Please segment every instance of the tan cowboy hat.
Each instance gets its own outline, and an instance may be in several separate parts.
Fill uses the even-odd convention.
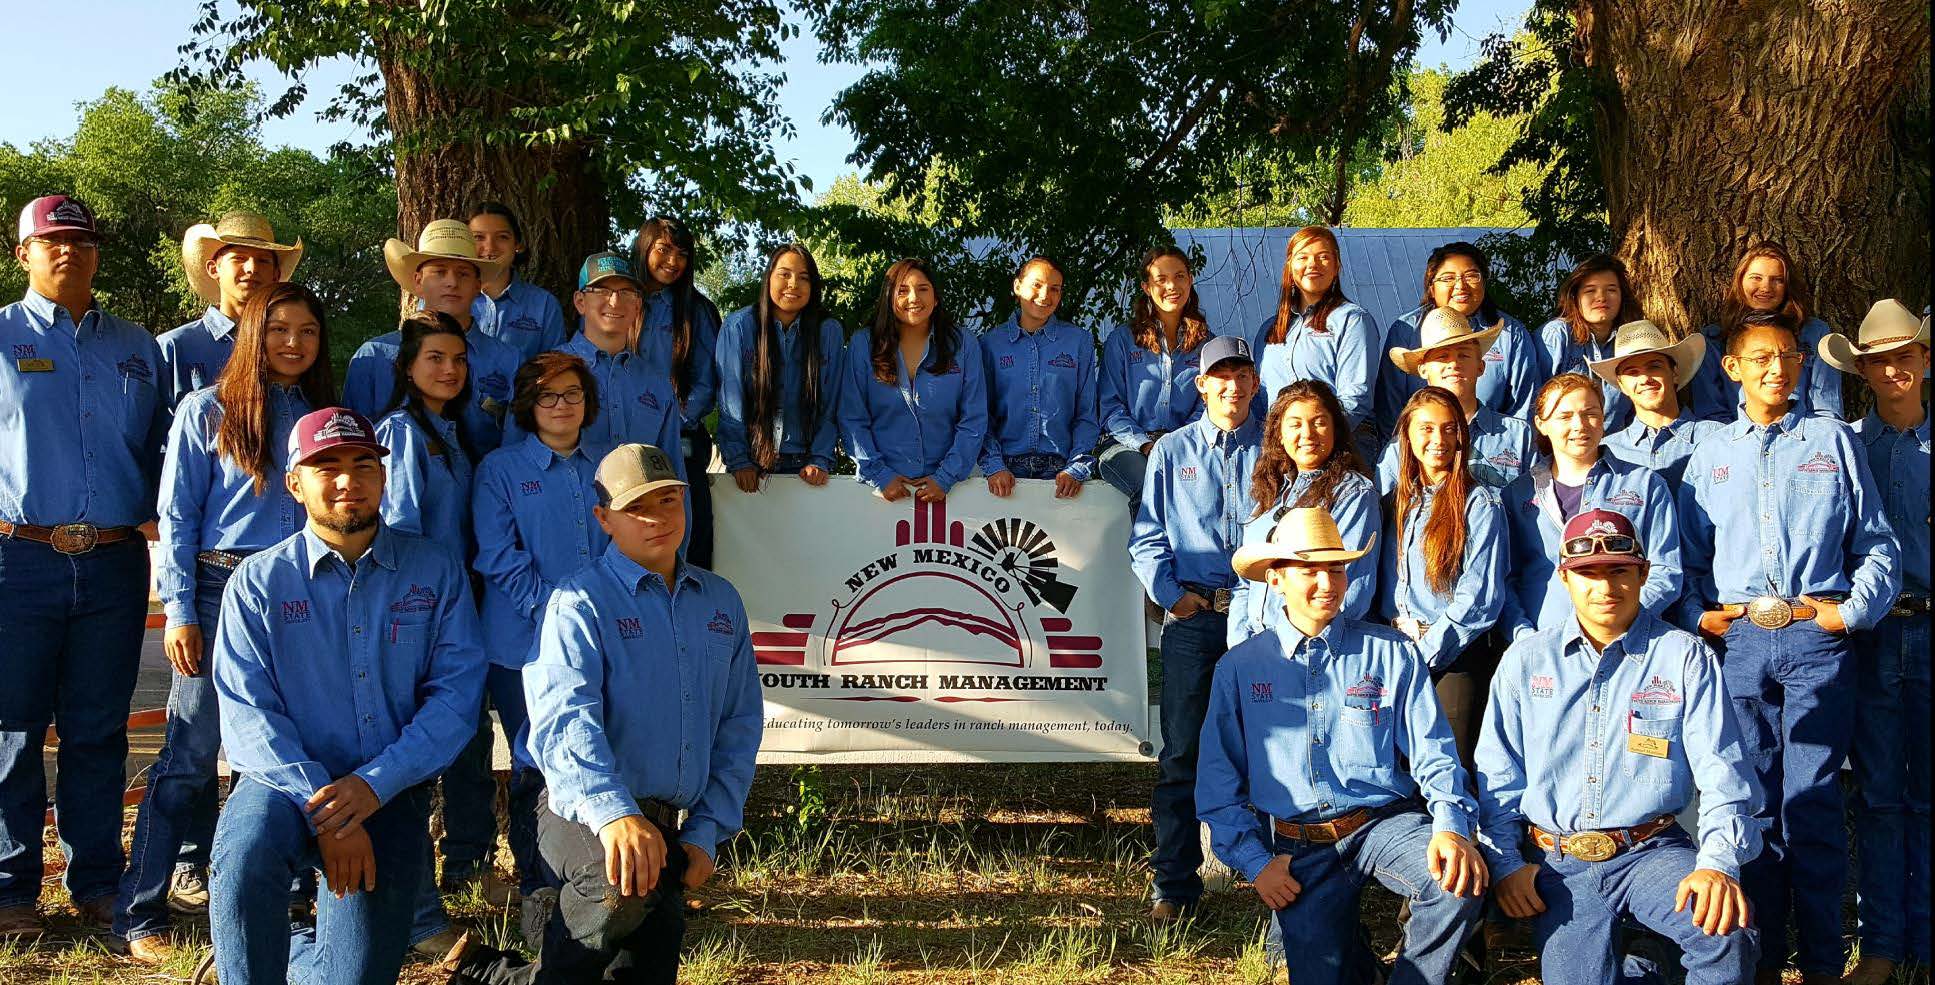
[[[277,242],[270,221],[257,213],[238,211],[225,214],[214,224],[198,223],[185,230],[182,243],[182,255],[185,272],[195,293],[211,304],[220,303],[220,286],[218,280],[207,273],[207,261],[227,246],[242,246],[270,251],[276,255],[279,280],[287,281],[303,256],[304,247],[299,237],[292,246]]]
[[[1375,533],[1364,549],[1352,550],[1343,546],[1340,533],[1334,519],[1328,511],[1320,508],[1296,508],[1286,512],[1271,531],[1264,543],[1243,545],[1235,553],[1231,566],[1240,577],[1253,581],[1263,581],[1272,565],[1282,562],[1325,564],[1356,561],[1369,553],[1375,543]]]
[[[1628,358],[1657,352],[1665,355],[1674,367],[1676,378],[1675,389],[1683,389],[1691,382],[1702,364],[1706,349],[1704,334],[1694,332],[1677,342],[1672,341],[1670,334],[1649,320],[1642,319],[1621,325],[1616,331],[1613,340],[1613,355],[1606,359],[1587,362],[1588,368],[1596,375],[1617,387],[1617,366]]]
[[[414,274],[422,264],[432,260],[445,259],[463,260],[475,265],[484,279],[489,280],[503,271],[509,261],[480,259],[474,238],[467,224],[456,219],[437,219],[427,224],[419,234],[415,250],[403,241],[393,238],[387,240],[384,247],[385,261],[391,276],[404,290],[414,292]]]
[[[1418,375],[1418,366],[1422,363],[1424,354],[1434,349],[1470,341],[1478,342],[1481,351],[1487,350],[1502,331],[1503,322],[1486,329],[1474,330],[1466,316],[1449,307],[1437,307],[1425,315],[1419,330],[1420,345],[1412,350],[1392,346],[1387,354],[1394,365],[1409,374]]]
[[[1857,341],[1852,342],[1842,333],[1834,333],[1823,337],[1818,347],[1821,358],[1841,372],[1859,375],[1858,359],[1862,356],[1885,353],[1916,342],[1926,346],[1930,343],[1930,325],[1928,317],[1917,319],[1907,307],[1896,299],[1885,299],[1874,303],[1858,327]]]

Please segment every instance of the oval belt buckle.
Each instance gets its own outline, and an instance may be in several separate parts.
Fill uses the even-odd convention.
[[[1750,621],[1755,625],[1767,630],[1780,630],[1793,622],[1793,608],[1786,600],[1773,596],[1764,595],[1755,598],[1748,603],[1746,613]]]
[[[52,530],[50,539],[51,545],[57,552],[67,555],[77,555],[89,552],[98,544],[98,529],[91,523],[70,523],[55,526]]]
[[[1617,850],[1617,844],[1611,836],[1599,831],[1588,831],[1575,834],[1565,839],[1564,852],[1582,861],[1596,863],[1613,857]]]

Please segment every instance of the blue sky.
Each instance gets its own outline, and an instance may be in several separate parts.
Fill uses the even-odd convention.
[[[69,39],[74,45],[53,43],[45,31],[0,31],[0,59],[15,80],[34,80],[0,106],[0,141],[22,146],[40,138],[71,134],[78,116],[76,104],[96,98],[109,85],[140,90],[177,64],[176,45],[186,39],[198,6],[193,0],[88,0],[94,33]],[[821,190],[852,168],[844,160],[854,144],[845,130],[818,122],[833,97],[860,74],[853,66],[817,64],[818,43],[809,34],[785,45],[789,81],[782,93],[782,108],[799,132],[776,149],[781,158],[794,160]],[[1480,38],[1517,23],[1529,0],[1464,0],[1451,36],[1441,43],[1430,37],[1420,53],[1419,64],[1465,67],[1475,59]],[[263,132],[270,145],[290,145],[321,151],[337,141],[358,136],[351,124],[318,122],[313,113],[326,100],[315,98],[289,118],[267,121]],[[328,95],[350,75],[345,65],[328,65],[309,74],[309,91]],[[0,12],[15,14],[5,22],[32,23],[45,0],[0,0]],[[280,79],[270,70],[255,73],[269,93],[280,93]]]

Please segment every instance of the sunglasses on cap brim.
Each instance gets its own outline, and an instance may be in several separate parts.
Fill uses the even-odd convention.
[[[1634,561],[1640,560],[1640,547],[1635,537],[1622,534],[1580,536],[1565,540],[1561,546],[1561,559],[1570,559],[1604,554],[1623,555],[1632,555]]]

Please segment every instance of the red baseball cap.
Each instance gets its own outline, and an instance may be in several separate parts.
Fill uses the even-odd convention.
[[[58,231],[77,231],[98,235],[96,220],[91,210],[77,198],[62,193],[39,197],[28,203],[21,212],[18,221],[18,241],[23,242],[28,238]]]
[[[388,455],[389,450],[377,440],[373,427],[365,417],[351,410],[339,407],[331,407],[314,411],[300,418],[290,435],[288,468],[293,469],[322,452],[344,446],[368,448],[380,457]]]
[[[1610,510],[1592,509],[1576,514],[1565,526],[1561,537],[1559,570],[1626,564],[1642,564],[1646,562],[1643,546],[1636,535],[1631,521],[1624,515]]]

